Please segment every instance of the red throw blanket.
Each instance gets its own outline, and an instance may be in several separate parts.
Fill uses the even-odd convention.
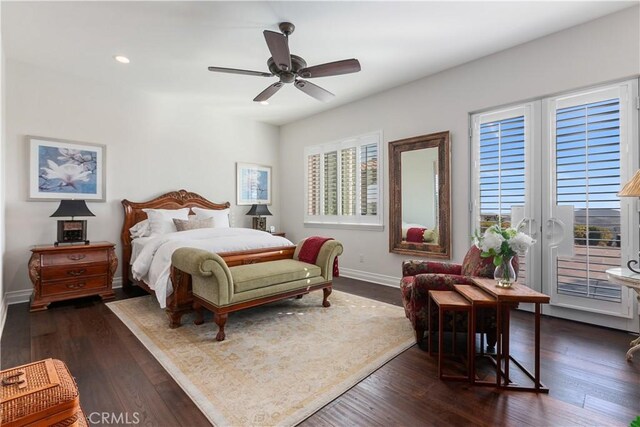
[[[298,260],[304,262],[315,264],[321,248],[326,241],[333,240],[333,238],[327,238],[318,236],[314,236],[306,239],[303,244],[298,255]],[[336,257],[334,261],[333,268],[333,277],[339,277],[338,258]]]
[[[407,230],[406,241],[408,242],[423,243],[424,241],[424,232],[428,229],[424,228],[410,228]]]

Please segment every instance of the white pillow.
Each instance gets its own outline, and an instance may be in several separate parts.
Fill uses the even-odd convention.
[[[146,237],[151,234],[151,230],[149,220],[144,220],[139,222],[133,226],[129,229],[131,238],[133,239],[142,237]]]
[[[204,219],[213,218],[214,222],[214,228],[229,228],[229,214],[230,210],[229,208],[221,210],[214,210],[204,209],[195,207],[191,209],[196,213],[196,219],[200,220]]]
[[[185,220],[188,220],[189,208],[185,208],[181,209],[176,209],[172,210],[166,209],[142,209],[147,214],[151,231],[150,235],[153,236],[160,235],[172,232],[176,232],[177,230],[173,222],[174,218]]]

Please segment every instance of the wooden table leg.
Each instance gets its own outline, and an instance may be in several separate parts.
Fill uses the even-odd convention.
[[[438,363],[439,379],[442,379],[443,373],[443,368],[444,342],[443,336],[444,326],[444,310],[442,307],[438,307],[438,312],[439,323],[438,328],[439,332],[438,341]]]
[[[510,382],[509,378],[510,358],[510,350],[509,346],[510,340],[510,312],[511,308],[508,304],[504,304],[503,309],[504,310],[503,317],[504,327],[503,333],[504,337],[503,352],[503,358],[505,366],[504,371],[504,376],[505,386],[508,386]]]
[[[502,317],[501,312],[502,308],[502,304],[498,302],[496,305],[496,313],[497,331],[496,354],[496,386],[499,387],[501,386],[501,374],[502,370],[501,365],[502,341]]]
[[[431,310],[432,304],[431,295],[429,291],[427,299],[428,317],[427,321],[428,327],[427,347],[429,356],[432,356],[432,343],[433,333],[431,315]]]
[[[468,352],[469,367],[468,365],[470,382],[473,384],[475,381],[475,333],[476,329],[475,324],[475,319],[476,313],[475,306],[476,305],[472,304],[471,309],[468,313]]]
[[[540,328],[540,324],[541,308],[540,303],[536,303],[535,306],[535,355],[534,378],[536,392],[540,390]]]

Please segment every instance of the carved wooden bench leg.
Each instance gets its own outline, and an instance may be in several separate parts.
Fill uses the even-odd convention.
[[[172,329],[178,328],[181,324],[181,319],[184,312],[180,312],[172,311],[168,309],[165,309],[167,315],[169,319],[169,327]]]
[[[323,307],[329,307],[332,305],[331,304],[328,300],[329,295],[332,293],[332,287],[326,287],[328,288],[323,288],[323,304],[322,302]]]
[[[216,336],[216,340],[218,341],[222,341],[225,339],[225,335],[224,328],[228,317],[228,313],[222,314],[214,313],[214,321],[219,328],[219,330]]]
[[[196,325],[200,325],[204,323],[203,312],[202,306],[199,302],[195,301],[194,300],[193,306],[196,316],[194,323]]]

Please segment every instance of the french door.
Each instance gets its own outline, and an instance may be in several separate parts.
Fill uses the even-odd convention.
[[[524,267],[520,280],[529,286],[551,296],[551,304],[544,308],[546,314],[623,329],[634,329],[632,299],[629,290],[608,283],[605,270],[622,265],[637,252],[638,228],[637,199],[620,199],[616,194],[638,168],[638,139],[637,80],[541,100],[495,112],[477,114],[472,116],[475,176],[473,180],[472,227],[481,230],[493,223],[518,225],[538,241],[522,259]]]

